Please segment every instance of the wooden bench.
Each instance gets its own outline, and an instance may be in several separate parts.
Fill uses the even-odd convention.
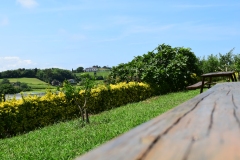
[[[219,83],[201,94],[163,114],[145,123],[140,125],[126,133],[75,159],[78,160],[231,160],[240,159],[240,82],[230,82],[226,83]]]
[[[201,75],[202,79],[202,83],[204,83],[206,78],[209,78],[209,82],[210,84],[208,86],[209,89],[211,86],[213,76],[214,77],[230,77],[228,78],[232,80],[232,82],[236,82],[237,81],[235,73],[235,71],[229,71],[227,72],[216,72],[208,73]],[[203,91],[204,86],[201,86],[200,93],[204,92]]]
[[[192,85],[186,87],[186,89],[190,90],[194,90],[202,87],[202,81],[201,81],[199,82],[198,82]],[[205,81],[204,84],[207,84],[207,81]]]

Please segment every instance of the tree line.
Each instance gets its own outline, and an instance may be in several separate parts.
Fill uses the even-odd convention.
[[[228,52],[224,54],[218,53],[220,54],[211,54],[206,57],[204,55],[202,58],[198,58],[198,65],[201,70],[202,73],[206,73],[220,71],[235,71],[239,73],[240,71],[240,54],[233,54],[234,48]]]
[[[67,79],[75,79],[79,81],[81,80],[81,77],[77,77],[74,73],[80,73],[85,72],[83,67],[79,66],[81,67],[78,67],[74,70],[73,68],[72,71],[64,69],[55,68],[39,69],[38,68],[30,69],[21,68],[13,70],[8,70],[0,72],[0,79],[7,78],[21,78],[25,77],[30,78],[37,78],[47,83],[52,83],[50,82],[57,81],[62,82]],[[112,69],[109,67],[105,66],[101,67],[97,65],[92,66],[97,68]],[[103,77],[101,78],[100,76],[100,79],[103,79]],[[99,78],[98,76],[97,78]]]
[[[20,69],[13,70],[9,70],[1,72],[0,73],[0,78],[21,78],[25,77],[32,78],[37,78],[45,82],[50,83],[54,80],[63,81],[66,79],[71,79],[75,78],[74,74],[71,71],[63,69],[56,68],[40,69],[34,68],[36,69],[32,69],[18,68]]]
[[[23,91],[30,91],[31,89],[32,88],[25,83],[18,82],[14,83],[10,83],[10,81],[8,79],[4,78],[0,83],[0,102],[5,100],[5,94],[12,94],[19,93]]]

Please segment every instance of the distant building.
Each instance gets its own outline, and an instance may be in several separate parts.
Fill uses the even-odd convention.
[[[51,83],[51,85],[56,86],[60,86],[62,84],[57,80],[53,80]]]
[[[72,84],[76,84],[77,82],[73,79],[68,79],[68,82]]]
[[[98,71],[98,68],[94,67],[89,67],[91,68],[85,68],[85,70],[83,71],[87,72],[91,72]]]

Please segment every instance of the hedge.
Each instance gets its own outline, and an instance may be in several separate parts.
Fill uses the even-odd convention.
[[[16,100],[15,98],[8,100],[4,102],[0,102],[0,138],[3,138],[26,132],[28,132],[37,128],[42,127],[61,121],[77,118],[79,117],[79,110],[77,106],[73,103],[69,103],[66,98],[64,92],[59,92],[58,94],[50,92],[47,92],[44,96],[40,97],[36,96],[30,96],[22,97],[22,99]],[[104,86],[100,86],[96,88],[91,90],[91,96],[87,104],[88,111],[93,114],[97,113],[127,104],[128,103],[137,102],[145,99],[151,97],[153,92],[151,88],[148,84],[135,82],[123,83],[125,82],[114,85]],[[80,101],[84,103],[83,91],[80,91]]]

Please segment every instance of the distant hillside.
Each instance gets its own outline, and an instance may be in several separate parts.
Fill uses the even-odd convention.
[[[54,89],[57,87],[52,86],[49,84],[36,78],[8,78],[8,80],[12,83],[20,82],[22,83],[26,83],[30,88],[31,86],[31,89],[35,91],[38,90],[44,90],[48,88],[49,89]],[[2,80],[3,79],[0,79],[0,83]]]
[[[61,69],[57,68],[41,69],[36,69],[38,68],[33,69],[29,69],[22,68],[15,70],[9,70],[1,72],[0,73],[0,78],[37,78],[47,83],[51,83],[51,81],[56,80],[60,81],[61,82],[65,80],[66,79],[73,79],[74,77],[74,76],[70,70]]]
[[[90,75],[91,76],[96,76],[97,77],[102,76],[104,78],[108,76],[111,72],[111,70],[109,69],[103,69],[101,70],[101,69],[95,72],[91,71],[93,72],[85,72],[79,73],[75,73],[76,76],[80,78],[81,76],[81,74],[85,74],[86,73]]]

